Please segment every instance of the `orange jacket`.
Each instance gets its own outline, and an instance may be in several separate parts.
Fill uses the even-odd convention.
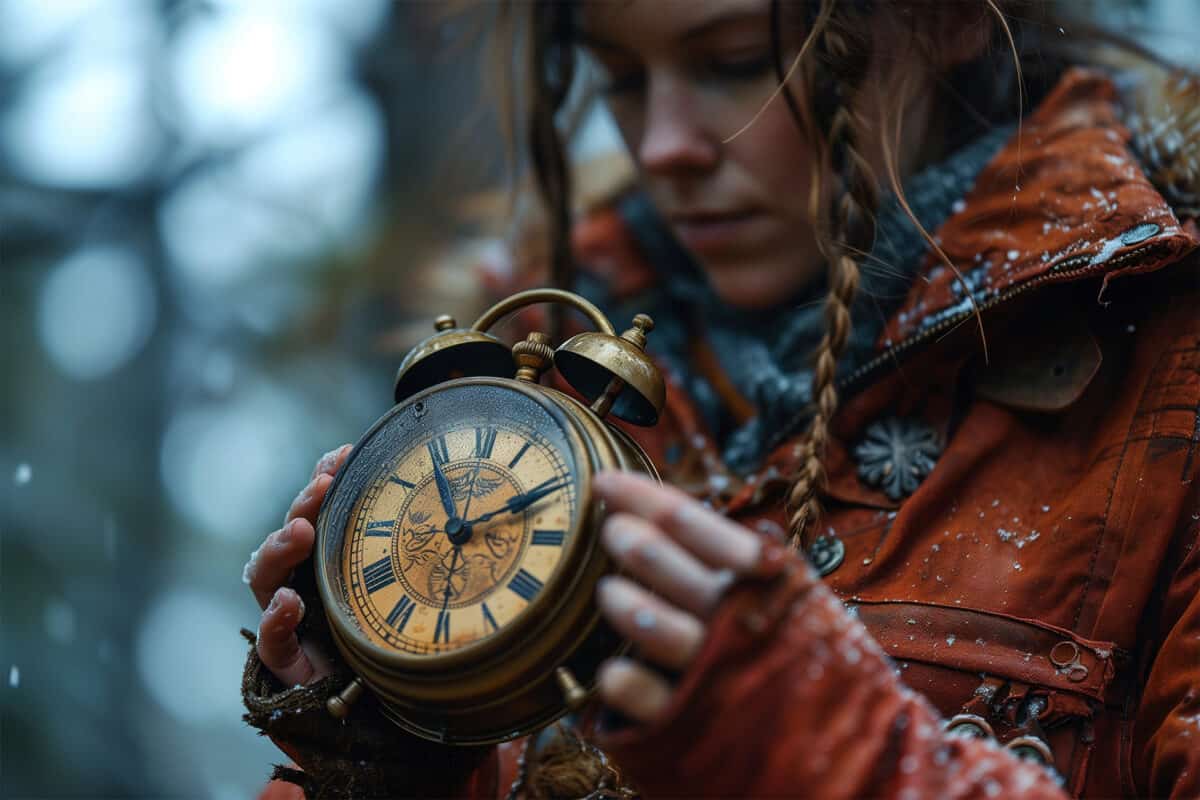
[[[1200,418],[1200,262],[1190,255],[1200,243],[1195,221],[1179,218],[1134,160],[1111,82],[1092,73],[1072,71],[981,175],[962,207],[936,234],[980,306],[987,345],[954,273],[933,259],[881,336],[877,358],[845,382],[830,450],[823,533],[845,553],[817,591],[799,590],[773,567],[742,583],[722,606],[700,658],[685,674],[670,716],[655,728],[627,730],[603,741],[613,759],[646,796],[859,797],[1200,797]],[[754,529],[782,534],[787,477],[795,470],[797,436],[786,437],[758,473],[744,480],[724,472],[708,433],[686,397],[672,387],[665,420],[650,431],[632,429],[669,481],[688,488]],[[612,214],[597,214],[581,226],[576,239],[583,258],[615,270],[608,279],[633,287],[652,276]],[[901,439],[924,426],[944,447],[927,474],[913,458],[864,455],[858,446],[870,436]],[[1021,737],[1047,749],[1059,783],[1002,747]],[[971,714],[995,734],[986,740],[947,736],[945,720]],[[500,747],[496,793],[503,797],[516,773],[517,745]],[[885,491],[903,469],[912,472],[915,492]],[[858,473],[874,457],[885,483],[875,486]]]

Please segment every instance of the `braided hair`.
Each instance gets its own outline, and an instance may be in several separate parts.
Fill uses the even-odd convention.
[[[810,0],[794,5],[771,0],[771,27],[779,89],[816,157],[809,199],[809,216],[828,267],[829,292],[825,304],[826,331],[814,355],[811,421],[804,441],[798,448],[799,464],[787,496],[790,540],[796,549],[811,543],[822,511],[819,496],[826,480],[824,459],[838,402],[836,368],[851,333],[851,308],[858,292],[860,279],[859,255],[871,253],[875,231],[874,218],[880,202],[880,183],[861,147],[870,132],[862,114],[862,96],[871,66],[877,15],[885,10],[879,0]],[[547,217],[551,258],[551,283],[568,289],[575,279],[570,249],[571,189],[569,171],[557,118],[568,98],[575,70],[572,30],[573,4],[558,0],[542,0],[527,6],[529,26],[525,128],[532,170]],[[1008,31],[1000,6],[1037,0],[984,0],[948,8],[938,0],[907,0],[886,9],[910,25],[909,38],[927,58],[939,45],[936,32],[941,21],[954,16],[962,26],[971,16],[995,13]],[[800,14],[807,35],[794,64],[786,72],[780,59],[783,49],[780,39],[784,12]],[[1008,93],[999,88],[1003,77],[991,59],[984,59],[994,69],[989,81],[972,75],[971,83],[983,87],[981,96],[993,100]],[[994,112],[979,115],[976,95],[966,100],[952,85],[946,87],[953,99],[988,125],[998,117]],[[804,100],[799,102],[790,89],[792,74],[800,75]],[[886,165],[893,188],[899,188],[894,161]],[[916,226],[921,227],[904,202],[902,206]],[[972,125],[958,125],[964,132],[976,130]]]
[[[818,148],[817,171],[810,200],[810,215],[828,265],[829,292],[825,304],[826,331],[816,351],[812,386],[813,414],[805,442],[799,446],[800,464],[787,497],[790,539],[793,547],[805,545],[821,513],[818,493],[825,481],[824,457],[829,437],[829,427],[837,408],[836,367],[851,332],[851,308],[858,290],[860,273],[855,253],[870,252],[874,236],[874,217],[879,201],[876,179],[867,161],[857,147],[864,134],[862,119],[853,105],[866,78],[870,60],[870,27],[867,15],[872,3],[861,0],[821,0],[812,28],[814,60],[803,72],[810,111],[803,115],[789,91],[787,97],[793,112],[808,129],[808,137]],[[834,179],[833,192],[824,192],[828,176]]]
[[[828,294],[825,304],[825,333],[815,353],[812,392],[812,417],[805,439],[798,447],[799,464],[787,495],[790,542],[797,549],[812,543],[822,511],[819,493],[826,483],[825,456],[839,400],[835,375],[851,331],[851,309],[860,288],[859,254],[871,253],[875,234],[875,215],[880,204],[880,184],[861,148],[870,132],[862,113],[862,98],[872,64],[873,15],[880,12],[878,0],[806,0],[785,10],[802,13],[806,39],[790,69],[781,62],[784,0],[771,0],[771,28],[779,90],[816,158],[809,199],[809,215],[828,268]],[[575,67],[572,53],[571,4],[560,0],[540,0],[530,5],[516,4],[530,13],[528,108],[524,121],[534,177],[548,217],[552,258],[551,277],[555,285],[570,289],[574,276],[569,245],[571,198],[569,170],[556,117],[567,102]],[[532,798],[573,795],[588,785],[617,796],[632,795],[601,751],[575,744],[559,755],[541,757],[524,790]],[[978,114],[976,99],[993,100],[1008,94],[998,87],[1004,76],[988,61],[992,72],[983,78],[972,74],[966,84],[980,88],[980,96],[967,99],[952,86],[948,87],[965,110]],[[899,4],[898,19],[907,15],[914,32],[936,28],[927,17],[940,12],[942,0],[908,0]],[[999,11],[996,4],[1027,0],[978,0],[970,9]],[[789,88],[793,74],[799,74],[804,94],[800,103]],[[894,162],[885,165],[895,189],[900,190]],[[928,53],[938,46],[937,41],[923,41],[920,49]],[[998,117],[988,112],[980,117],[986,126]],[[959,125],[960,132],[973,133],[972,125]],[[926,10],[916,14],[909,8],[925,4]]]

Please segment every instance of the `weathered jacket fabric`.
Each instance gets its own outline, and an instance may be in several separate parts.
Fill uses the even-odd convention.
[[[936,233],[957,272],[932,257],[880,337],[874,358],[845,379],[830,452],[822,534],[842,542],[844,561],[817,584],[799,559],[770,548],[759,573],[740,582],[721,606],[698,661],[685,673],[668,717],[653,727],[598,734],[596,740],[645,797],[1200,797],[1200,425],[1200,234],[1193,219],[1180,219],[1138,165],[1111,82],[1094,73],[1072,71],[979,176],[964,203]],[[726,471],[701,416],[677,385],[669,391],[667,418],[650,432],[632,428],[666,478],[769,537],[783,535],[783,503],[802,430],[780,430],[774,452],[748,477]],[[933,430],[944,450],[910,496],[896,499],[860,478],[856,448],[873,424],[888,419]],[[633,293],[655,277],[615,215],[600,214],[582,224],[578,249],[619,290]],[[497,747],[487,781],[475,773],[469,794],[503,796],[516,775],[520,742]],[[1023,735],[1046,741],[1054,774],[1016,758],[1003,745]],[[964,712],[983,718],[996,734],[991,742],[948,736],[943,721]],[[736,405],[738,390],[702,357],[698,362]]]

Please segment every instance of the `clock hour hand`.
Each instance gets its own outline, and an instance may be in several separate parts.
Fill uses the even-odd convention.
[[[463,524],[470,526],[487,521],[496,516],[507,513],[515,513],[523,510],[542,498],[558,490],[570,485],[570,480],[563,480],[556,482],[553,477],[526,492],[513,496],[500,508],[482,515]]]

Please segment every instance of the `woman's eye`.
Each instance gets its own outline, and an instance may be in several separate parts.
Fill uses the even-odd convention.
[[[770,54],[766,53],[746,57],[728,58],[714,58],[709,60],[705,69],[715,78],[727,80],[750,80],[757,79],[767,74],[772,70],[774,63]]]
[[[603,93],[609,95],[632,94],[642,91],[645,86],[645,74],[639,70],[632,70],[623,73],[609,72],[607,80],[602,85]]]

